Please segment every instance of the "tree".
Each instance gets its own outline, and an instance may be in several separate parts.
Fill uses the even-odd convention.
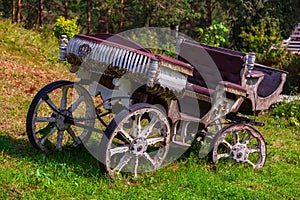
[[[21,19],[21,0],[18,0],[17,3],[17,23],[20,23]]]
[[[89,35],[90,31],[91,17],[91,0],[87,0],[87,32]]]
[[[38,16],[39,27],[41,28],[43,25],[43,14],[44,0],[39,0]]]
[[[12,13],[11,17],[12,21],[12,23],[15,23],[16,19],[16,4],[15,0],[12,0],[12,12],[10,13]]]
[[[299,21],[298,9],[297,1],[293,0],[287,0],[283,1],[279,0],[268,0],[270,1],[262,0],[230,0],[224,1],[218,0],[223,10],[227,12],[227,16],[224,20],[228,22],[227,24],[230,29],[231,37],[230,35],[231,47],[237,49],[241,49],[245,48],[247,49],[243,42],[243,38],[240,37],[243,26],[245,32],[249,31],[251,26],[256,26],[260,21],[267,20],[269,17],[276,21],[280,22],[280,29],[282,37],[287,37],[294,28],[295,24]]]
[[[206,4],[207,14],[207,25],[208,27],[211,26],[212,22],[212,17],[211,4],[211,0],[206,0]]]
[[[124,16],[124,0],[120,0],[121,7],[120,12],[121,15]],[[124,21],[123,16],[120,20],[119,27],[120,30],[122,30],[124,26],[124,22],[123,19]]]
[[[229,28],[230,36],[229,40],[231,48],[240,49],[245,47],[241,35],[242,29],[247,32],[251,26],[256,26],[259,21],[264,20],[269,17],[279,22],[281,34],[286,39],[300,19],[300,0],[230,0],[201,0],[197,1],[187,0],[106,0],[76,0],[72,1],[66,0],[53,0],[49,1],[39,0],[0,0],[0,12],[2,17],[11,18],[13,22],[22,22],[26,28],[36,28],[48,24],[52,25],[59,16],[63,16],[68,20],[78,16],[78,23],[83,33],[98,32],[108,32],[115,33],[133,28],[153,26],[160,27],[174,27],[180,24],[180,31],[194,38],[199,36],[198,28],[206,28],[213,24],[223,24]]]
[[[65,0],[64,3],[64,11],[65,15],[64,13],[65,19],[67,19],[69,18],[68,8],[68,4],[69,6],[68,0]]]

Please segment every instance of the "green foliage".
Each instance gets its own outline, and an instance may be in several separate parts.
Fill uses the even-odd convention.
[[[275,106],[272,110],[272,116],[273,116],[280,121],[282,125],[294,126],[295,127],[299,130],[300,130],[300,111],[299,113],[300,107],[300,101],[298,100],[299,101],[294,101],[287,103],[282,104]]]
[[[279,23],[280,31],[282,37],[287,38],[293,29],[296,23],[299,21],[298,2],[294,0],[288,0],[284,1],[278,0],[270,0],[266,1],[262,0],[257,1],[251,0],[229,0],[225,1],[218,1],[221,5],[222,11],[226,12],[226,17],[223,19],[227,24],[230,30],[230,46],[237,50],[244,49],[248,51],[246,44],[243,43],[243,38],[240,37],[242,31],[241,27],[244,27],[244,31],[249,34],[249,27],[254,26],[254,27],[264,20],[269,21],[268,17]]]
[[[285,86],[285,93],[295,93],[300,92],[300,81],[299,83],[300,77],[300,57],[295,55],[288,55],[280,61],[277,65],[273,65],[273,67],[281,69],[288,71],[289,74],[288,74]]]
[[[71,19],[72,20],[66,19],[62,16],[60,16],[54,24],[53,26],[53,30],[54,34],[57,39],[61,39],[61,35],[66,35],[68,39],[72,38],[74,35],[79,33],[79,28],[77,25],[77,18]]]
[[[146,48],[150,49],[153,53],[158,54],[167,55],[165,56],[175,57],[176,53],[176,44],[175,31],[173,31],[167,28],[158,28],[151,27],[147,28],[141,28],[136,31],[136,29],[131,30],[121,33],[122,36],[136,42],[136,43],[140,44]]]
[[[222,24],[215,24],[205,29],[199,28],[198,30],[200,35],[199,38],[200,42],[205,43],[209,45],[220,46],[224,47],[227,46],[228,40],[228,35],[229,33],[228,28],[227,28]]]
[[[195,17],[199,17],[200,14],[195,12],[190,3],[188,0],[183,0],[171,1],[167,0],[159,1],[152,0],[147,2],[151,2],[153,10],[150,15],[147,23],[148,23],[149,26],[157,26],[168,27],[178,25],[184,20],[189,19],[191,19]]]
[[[281,48],[281,46],[279,43],[278,45],[274,45],[270,48],[265,51],[265,52],[256,54],[257,60],[256,62],[267,65],[268,66],[276,66],[274,67],[278,69],[282,69],[286,68],[284,66],[286,63],[287,57],[287,53],[288,53],[286,48]]]
[[[280,25],[281,33],[282,37],[287,38],[288,38],[295,25],[299,22],[300,18],[299,11],[299,1],[293,0],[284,0],[286,1],[278,0],[268,0],[270,1],[265,1],[264,6],[265,13],[267,14],[274,19],[278,20],[278,21]]]
[[[243,40],[243,45],[246,49],[246,51],[261,53],[268,51],[272,45],[277,44],[279,44],[282,39],[280,33],[281,33],[279,25],[279,23],[272,19],[268,17],[259,21],[257,25],[253,25],[249,27],[243,27],[242,30],[241,34],[239,35]],[[274,52],[270,52],[271,54]]]

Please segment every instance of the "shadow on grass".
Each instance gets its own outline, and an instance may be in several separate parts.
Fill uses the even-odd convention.
[[[63,147],[62,151],[53,150],[47,154],[38,149],[35,149],[30,143],[27,137],[23,136],[20,138],[13,137],[11,133],[7,132],[0,131],[0,153],[1,153],[10,157],[15,158],[26,161],[29,165],[40,166],[46,170],[50,167],[57,168],[61,168],[61,165],[73,172],[82,176],[88,177],[92,177],[107,178],[107,174],[101,170],[100,165],[97,159],[90,154],[86,148],[82,145],[74,148],[68,147]],[[176,161],[185,163],[191,159],[195,162],[201,165],[206,164],[211,165],[213,169],[216,165],[212,163],[208,156],[201,159],[198,158],[199,148],[200,148],[198,143],[194,143],[191,148],[186,149],[183,154],[180,150],[178,155],[174,155],[174,152],[171,153],[177,158],[170,161],[167,165],[168,165]]]
[[[26,162],[36,164],[43,166],[50,165],[55,165],[59,166],[63,165],[70,169],[74,172],[87,177],[94,176],[104,176],[104,172],[100,170],[100,166],[98,161],[87,151],[83,145],[81,145],[75,148],[71,148],[65,147],[62,151],[54,150],[47,154],[38,149],[35,149],[26,138],[23,137],[19,139],[13,137],[7,132],[0,131],[0,151],[3,155],[7,155],[14,158],[26,160]]]

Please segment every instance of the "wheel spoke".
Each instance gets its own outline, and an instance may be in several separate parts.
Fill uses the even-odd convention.
[[[38,117],[34,120],[37,122],[55,122],[55,118],[53,117]]]
[[[52,100],[49,98],[46,100],[45,99],[46,102],[54,112],[57,112],[59,110]]]
[[[145,153],[144,151],[143,155],[152,165],[154,170],[156,168],[155,163],[155,162],[146,151]]]
[[[159,142],[164,142],[165,141],[165,137],[161,136],[160,137],[152,138],[147,138],[147,145],[152,146],[150,145],[154,145]]]
[[[134,173],[134,177],[137,177],[138,167],[139,161],[139,157],[137,156],[135,156],[135,160]]]
[[[234,144],[236,144],[240,142],[240,138],[239,133],[240,132],[236,131],[234,133]]]
[[[223,139],[222,143],[229,148],[232,149],[232,145],[224,139]]]
[[[72,113],[73,112],[75,111],[78,106],[79,106],[81,102],[83,102],[85,98],[83,97],[85,96],[80,96],[77,100],[76,98],[76,102],[75,100],[70,107],[69,106],[68,111]]]
[[[52,128],[47,135],[43,136],[40,140],[40,144],[43,145],[44,145],[45,142],[57,129],[55,126],[53,127]]]
[[[80,139],[76,136],[75,132],[69,127],[67,130],[68,134],[69,133],[76,144],[77,145],[81,143]]]
[[[142,131],[141,136],[142,137],[146,138],[151,133],[153,128],[158,121],[159,123],[159,118],[157,117],[153,117],[150,122],[148,126]]]
[[[132,140],[134,139],[130,136],[132,135],[129,135],[122,127],[119,131],[119,132],[123,137],[125,139],[130,142],[134,141]]]
[[[110,156],[112,156],[116,154],[124,153],[129,151],[129,145],[126,145],[118,147],[111,149],[110,150]]]
[[[242,144],[246,144],[247,145],[253,137],[251,134],[248,134],[248,135],[242,143]]]
[[[120,162],[118,164],[113,170],[117,170],[119,173],[125,165],[130,161],[131,157],[129,154],[125,154],[120,160]]]
[[[256,166],[255,164],[248,159],[244,161],[253,166],[254,169]]]
[[[250,154],[253,153],[260,152],[260,148],[248,148]]]
[[[57,140],[56,149],[61,150],[62,148],[62,142],[64,135],[64,131],[60,130],[59,130],[57,134]]]
[[[230,156],[230,154],[228,153],[224,153],[222,154],[218,154],[217,157],[218,160],[222,158],[226,158]]]
[[[133,125],[132,129],[133,129],[132,137],[134,137],[134,138],[138,136],[138,135],[141,131],[141,115],[137,115],[133,121]]]
[[[67,96],[68,88],[67,87],[63,87],[62,90],[62,96],[60,104],[60,108],[61,110],[65,110],[67,105]]]

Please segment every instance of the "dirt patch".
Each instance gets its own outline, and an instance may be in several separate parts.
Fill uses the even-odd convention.
[[[43,60],[31,57],[13,54],[0,47],[0,51],[2,51],[0,58],[0,105],[2,116],[0,122],[0,129],[6,132],[9,132],[15,135],[25,135],[25,121],[28,107],[35,94],[44,86],[51,82],[63,79],[72,80],[75,76],[67,71],[67,67],[60,63],[48,64],[44,63]]]

